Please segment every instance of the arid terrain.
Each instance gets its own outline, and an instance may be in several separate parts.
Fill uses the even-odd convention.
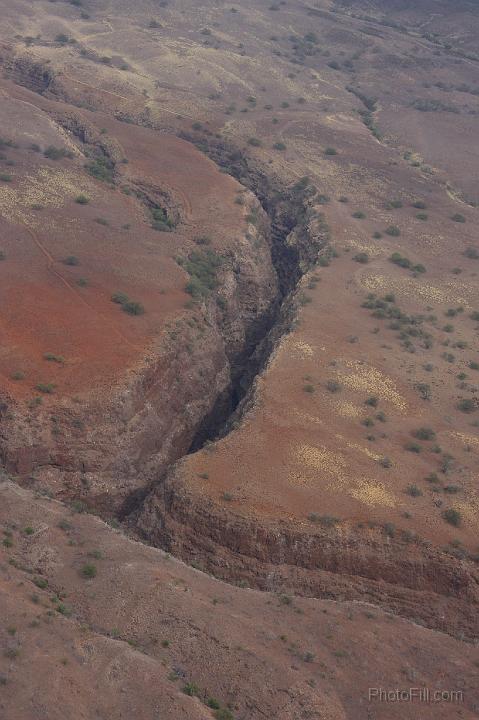
[[[206,719],[227,720],[373,720],[479,718],[479,432],[479,53],[479,6],[470,0],[297,0],[196,5],[188,0],[34,0],[2,0],[0,37],[0,720]],[[427,694],[408,698],[383,695],[414,688]]]

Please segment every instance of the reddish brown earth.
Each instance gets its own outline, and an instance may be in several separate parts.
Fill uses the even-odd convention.
[[[405,706],[368,702],[369,686],[455,688],[463,691],[466,702],[420,705],[421,718],[475,718],[477,649],[448,636],[414,624],[363,603],[292,598],[288,595],[235,588],[184,565],[162,552],[134,542],[90,515],[74,515],[58,502],[44,500],[8,483],[2,485],[1,523],[10,528],[14,517],[17,527],[11,531],[14,545],[1,569],[2,610],[2,643],[8,652],[0,660],[0,677],[5,678],[0,704],[5,718],[60,717],[60,712],[84,718],[125,716],[206,718],[212,715],[198,699],[187,697],[180,691],[188,683],[196,683],[201,699],[212,697],[231,708],[235,717],[316,718],[340,719],[352,717],[403,718]],[[95,562],[97,576],[89,581],[80,575],[85,564]],[[34,586],[43,578],[49,580],[46,590]],[[22,528],[33,527],[33,534],[27,536]]]
[[[395,2],[242,3],[239,7],[138,2],[31,3],[7,0],[0,33],[0,252],[0,391],[0,450],[6,478],[0,487],[2,625],[0,629],[0,717],[12,720],[71,718],[365,719],[477,717],[479,443],[477,157],[479,105],[478,10],[471,2]],[[378,702],[367,699],[369,687],[460,691],[460,703]],[[190,258],[218,258],[214,285],[198,299],[186,293]],[[151,206],[162,207],[175,226],[170,233],[152,229]],[[131,316],[110,299],[119,292],[144,305],[144,314]],[[95,157],[106,158],[113,172],[102,181],[84,167]],[[42,152],[51,145],[70,155],[51,160]],[[405,267],[391,261],[393,252],[407,259]]]

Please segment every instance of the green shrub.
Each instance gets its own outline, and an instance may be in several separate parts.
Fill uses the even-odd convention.
[[[97,573],[97,569],[95,565],[91,563],[87,563],[82,566],[81,571],[81,575],[85,578],[90,579],[96,577]]]
[[[54,354],[50,352],[46,352],[48,353],[44,353],[43,358],[48,361],[53,362],[55,362],[59,364],[64,364],[65,360],[63,356],[61,356]]]
[[[122,303],[121,306],[123,311],[131,315],[138,316],[144,314],[145,312],[144,306],[138,302],[129,300],[129,301]]]
[[[403,268],[410,269],[412,265],[411,261],[407,258],[402,256],[399,252],[394,252],[389,258],[391,262]]]
[[[38,383],[35,387],[38,391],[43,393],[46,394],[53,394],[56,386],[52,383]]]
[[[416,485],[412,484],[413,485],[409,485],[406,492],[412,497],[418,497],[423,495],[422,491]]]
[[[361,211],[355,211],[352,215],[353,218],[358,219],[365,219],[366,217],[365,213]]]
[[[412,270],[416,273],[418,273],[422,274],[426,272],[426,269],[424,265],[422,264],[416,264],[412,266]]]
[[[339,523],[339,519],[335,517],[327,515],[320,515],[314,512],[309,514],[308,519],[312,522],[316,524],[320,524],[326,527],[333,527]]]
[[[412,203],[412,206],[417,209],[423,210],[426,209],[427,206],[426,206],[425,202],[417,200]]]
[[[221,708],[214,711],[214,715],[215,720],[234,720],[233,716],[230,710],[226,708]]]
[[[85,164],[85,168],[90,175],[99,180],[104,182],[113,183],[114,177],[114,164],[110,159],[103,157],[98,157]]]
[[[48,586],[48,581],[46,578],[40,577],[34,577],[33,581],[36,586],[41,589],[46,589]]]
[[[158,231],[167,232],[171,231],[175,226],[173,220],[167,216],[167,212],[163,208],[156,206],[151,210],[152,220],[152,228]]]
[[[114,303],[122,305],[128,302],[129,302],[129,298],[126,294],[121,292],[117,292],[117,293],[112,294],[111,299]]]
[[[254,137],[252,137],[248,139],[248,144],[254,147],[261,147],[262,143],[261,142],[258,138]]]
[[[427,221],[428,219],[428,214],[426,213],[420,213],[416,214],[416,219],[423,221]]]
[[[195,299],[206,298],[217,286],[217,272],[222,263],[222,259],[212,250],[208,250],[203,253],[195,251],[190,254],[188,260],[183,263],[183,267],[190,276],[190,280],[187,284],[185,290]]]
[[[0,173],[0,181],[10,183],[8,182],[12,182],[13,179],[11,175],[4,173]]]
[[[200,694],[200,690],[198,686],[194,683],[192,682],[188,682],[182,689],[185,694],[192,697],[194,696],[198,696]]]
[[[417,439],[425,441],[431,441],[435,439],[436,435],[435,431],[428,427],[421,427],[411,433]]]
[[[464,413],[468,413],[472,412],[476,410],[476,404],[474,400],[470,398],[469,398],[461,400],[458,404],[458,409]]]
[[[338,155],[337,154],[337,150],[335,148],[331,147],[326,147],[324,151],[325,155],[330,156]]]
[[[77,266],[80,264],[79,259],[75,256],[67,256],[63,261],[65,265],[72,266]]]
[[[387,536],[392,538],[394,537],[396,533],[396,529],[394,524],[389,522],[385,523],[383,527],[384,531]]]
[[[287,147],[283,142],[277,142],[273,145],[273,149],[280,151],[284,151],[288,148]]]
[[[364,252],[360,252],[353,256],[353,260],[361,264],[367,264],[369,261],[369,256],[368,254]]]
[[[70,151],[68,151],[64,148],[57,148],[51,144],[45,149],[43,154],[46,158],[57,161],[65,157],[72,158],[74,154]]]
[[[474,247],[470,246],[464,251],[464,255],[470,259],[479,259],[479,251]]]
[[[332,380],[328,380],[326,384],[326,387],[329,392],[334,393],[335,393],[341,390],[341,385],[337,382]]]
[[[459,213],[457,213],[453,215],[452,214],[451,218],[454,222],[463,223],[464,223],[466,222],[466,218],[461,214]]]
[[[448,508],[442,513],[442,517],[450,524],[456,527],[460,526],[462,518],[461,513],[457,510],[452,508]]]
[[[392,225],[387,227],[385,231],[387,235],[388,235],[392,237],[396,237],[400,236],[400,229],[396,226]]]
[[[459,493],[462,489],[461,486],[453,485],[448,485],[443,488],[443,489],[445,493],[450,494],[455,494]]]

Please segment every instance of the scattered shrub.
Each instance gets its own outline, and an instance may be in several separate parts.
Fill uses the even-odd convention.
[[[394,252],[389,258],[391,262],[403,268],[410,269],[412,265],[411,261],[407,258],[402,256],[399,252]]]
[[[158,231],[167,232],[171,231],[174,227],[174,223],[172,219],[168,218],[166,211],[162,208],[157,206],[151,210],[152,220],[152,228]]]
[[[217,272],[222,263],[222,259],[212,250],[208,250],[203,253],[196,251],[191,253],[187,261],[183,262],[183,267],[190,276],[190,280],[187,284],[185,290],[195,299],[206,298],[217,286]]]
[[[95,565],[91,563],[87,563],[82,566],[81,570],[81,574],[84,578],[91,579],[97,576],[97,569]]]
[[[111,297],[112,302],[122,305],[127,302],[129,301],[129,297],[124,293],[118,292],[119,293],[114,293]]]
[[[396,226],[392,225],[387,227],[385,231],[387,235],[388,235],[392,237],[396,237],[400,236],[400,229]]]
[[[411,433],[417,439],[427,441],[431,441],[435,439],[436,435],[435,431],[428,427],[421,427]]]
[[[77,266],[80,264],[79,259],[75,256],[67,256],[63,261],[65,265],[72,266]]]
[[[423,495],[422,491],[416,485],[412,484],[413,485],[409,485],[406,492],[412,497],[418,497]]]
[[[353,256],[353,260],[361,264],[367,264],[369,261],[369,256],[368,254],[364,252],[360,252]]]
[[[144,306],[140,302],[134,301],[129,300],[121,304],[122,310],[127,313],[131,315],[138,316],[144,314],[145,312]]]
[[[466,222],[466,218],[461,214],[459,213],[457,213],[453,215],[452,214],[451,218],[454,222],[463,223],[464,223]]]
[[[56,386],[52,383],[38,383],[35,387],[38,391],[43,393],[46,394],[53,394]]]
[[[114,177],[114,164],[110,159],[103,157],[98,157],[85,164],[85,168],[89,174],[95,178],[104,182],[113,183]]]
[[[452,508],[448,508],[442,513],[442,517],[450,524],[456,527],[460,526],[462,518],[461,513],[457,510]]]
[[[45,149],[43,154],[46,158],[57,161],[65,157],[72,158],[74,154],[70,151],[68,151],[64,148],[57,148],[51,144]]]
[[[461,400],[458,404],[458,409],[463,412],[466,413],[470,413],[476,410],[476,404],[474,400],[470,398],[469,398]]]

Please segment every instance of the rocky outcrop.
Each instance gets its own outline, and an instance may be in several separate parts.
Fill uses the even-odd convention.
[[[95,509],[109,514],[130,509],[136,491],[145,492],[154,477],[161,477],[170,464],[188,452],[200,425],[213,415],[228,415],[234,402],[234,386],[244,364],[271,325],[277,309],[278,293],[276,274],[271,260],[270,229],[268,218],[253,195],[248,194],[246,210],[255,215],[255,223],[250,225],[246,237],[225,252],[218,274],[218,289],[205,300],[185,310],[129,372],[122,384],[85,401],[78,409],[72,402],[63,401],[55,410],[55,427],[50,422],[51,411],[39,409],[26,419],[22,408],[10,402],[5,403],[1,428],[1,452],[8,472],[25,476],[33,474],[41,485],[66,498],[81,498]],[[60,473],[62,482],[55,482]]]
[[[266,590],[274,590],[321,598],[368,601],[427,626],[462,637],[473,638],[478,635],[479,574],[473,563],[465,560],[460,561],[418,539],[399,533],[394,539],[386,535],[380,526],[361,530],[353,527],[321,528],[294,525],[288,522],[267,520],[243,516],[195,493],[182,478],[181,462],[146,499],[137,520],[137,527],[146,540],[226,581]]]

